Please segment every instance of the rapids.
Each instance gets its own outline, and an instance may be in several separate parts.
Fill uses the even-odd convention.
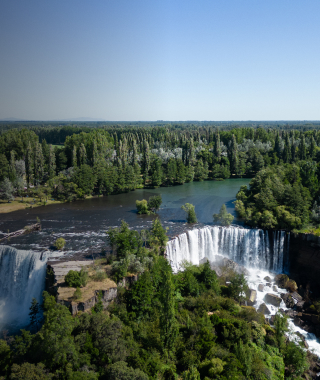
[[[257,294],[257,298],[254,306],[257,310],[261,304],[265,303],[271,313],[265,317],[276,314],[279,309],[287,309],[284,302],[282,301],[279,308],[265,302],[264,297],[268,292],[279,296],[287,291],[283,289],[274,290],[274,278],[276,274],[288,271],[288,252],[290,235],[282,231],[264,231],[260,229],[252,229],[240,228],[235,226],[227,227],[207,226],[199,229],[190,230],[176,237],[167,243],[166,254],[174,272],[181,270],[183,262],[187,261],[198,266],[202,259],[207,258],[210,262],[214,262],[217,255],[226,257],[246,267],[249,273],[246,277],[250,289],[256,290]],[[320,342],[313,333],[309,333],[294,325],[293,320],[289,318],[289,338],[295,341],[300,341],[295,332],[300,332],[305,338],[310,350],[320,357]],[[271,281],[267,287],[266,276],[271,277]],[[258,290],[259,283],[264,285],[263,291]]]

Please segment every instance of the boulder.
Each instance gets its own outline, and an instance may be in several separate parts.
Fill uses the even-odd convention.
[[[297,316],[295,316],[293,320],[294,325],[297,326],[301,328],[303,328],[304,324],[304,322]]]
[[[259,307],[257,311],[260,313],[264,314],[265,315],[270,315],[271,313],[269,309],[268,308],[265,303],[262,303]]]
[[[292,292],[291,295],[297,302],[301,302],[303,300],[302,296],[301,296],[295,291],[296,292]]]
[[[248,306],[252,306],[255,302],[256,300],[257,294],[256,290],[252,289],[249,289],[248,293],[247,294],[247,299],[248,297],[247,304]]]
[[[274,292],[278,292],[278,288],[275,284],[272,288],[272,289]]]
[[[268,282],[271,282],[272,280],[269,276],[265,276],[267,277],[264,277],[264,280]]]
[[[266,285],[267,287],[271,287],[271,283],[269,282],[267,282]]]
[[[264,298],[265,302],[270,304],[274,306],[279,307],[281,303],[282,299],[279,297],[271,293],[267,293]]]
[[[264,285],[263,284],[259,284],[258,287],[258,291],[263,292],[264,290]]]
[[[286,289],[290,291],[291,292],[295,292],[298,288],[298,287],[295,281],[290,279],[289,279],[287,283],[286,284]]]
[[[285,289],[288,281],[289,281],[289,277],[287,275],[283,274],[278,274],[280,275],[276,275],[274,280],[275,280],[276,285],[280,288],[281,288]]]
[[[288,293],[283,293],[282,292],[281,297],[283,300],[286,306],[286,307],[291,308],[292,308],[296,305],[295,304],[293,297]]]
[[[296,304],[296,310],[298,311],[302,311],[304,309],[305,305],[305,301],[298,301]]]

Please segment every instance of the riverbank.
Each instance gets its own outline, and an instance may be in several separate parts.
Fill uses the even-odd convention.
[[[16,197],[13,201],[9,202],[1,200],[0,201],[0,214],[6,213],[10,213],[15,211],[22,210],[31,209],[37,207],[55,204],[59,204],[63,202],[60,201],[52,200],[45,201],[35,198],[34,199],[24,198],[24,200],[21,200],[21,197]]]

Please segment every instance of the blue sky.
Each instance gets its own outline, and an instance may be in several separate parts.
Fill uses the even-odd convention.
[[[0,119],[11,117],[35,120],[48,120],[87,117],[108,120],[320,120],[320,0],[270,0],[200,0],[194,1],[176,0],[54,0],[0,0]]]

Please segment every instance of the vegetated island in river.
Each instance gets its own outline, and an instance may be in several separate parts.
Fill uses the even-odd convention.
[[[239,192],[236,206],[239,213],[249,225],[265,228],[279,228],[320,234],[319,225],[320,219],[319,192],[320,132],[316,123],[305,125],[297,122],[291,123],[257,123],[254,127],[235,125],[231,123],[193,123],[156,124],[133,123],[114,125],[97,123],[75,126],[34,125],[29,123],[13,128],[18,124],[1,124],[2,130],[0,137],[0,192],[3,202],[9,202],[16,196],[14,203],[0,204],[0,212],[11,211],[20,207],[33,207],[37,205],[69,201],[89,197],[128,192],[137,188],[153,188],[178,185],[193,181],[216,180],[239,177],[256,177],[251,183],[249,193],[244,189]]]

